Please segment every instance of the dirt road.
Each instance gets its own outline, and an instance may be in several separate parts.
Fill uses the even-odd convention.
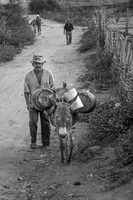
[[[58,23],[46,20],[43,20],[42,32],[42,36],[36,36],[37,40],[35,44],[24,49],[20,55],[17,55],[13,61],[0,66],[0,127],[0,200],[42,200],[46,199],[57,200],[67,200],[71,199],[84,200],[109,200],[113,199],[118,200],[126,200],[127,198],[122,189],[120,192],[117,190],[111,193],[101,193],[102,184],[96,181],[92,174],[94,171],[94,167],[93,163],[86,164],[80,163],[75,160],[73,160],[71,164],[67,166],[60,164],[60,155],[58,139],[57,135],[53,131],[51,135],[51,149],[45,152],[40,149],[34,150],[30,150],[29,146],[30,142],[30,138],[28,126],[28,111],[27,111],[23,94],[23,83],[25,75],[32,67],[29,62],[32,58],[33,54],[39,53],[42,54],[47,62],[45,66],[47,68],[53,72],[55,81],[56,87],[61,87],[64,80],[66,82],[71,86],[77,88],[80,84],[76,80],[80,75],[85,73],[85,69],[81,58],[76,51],[82,32],[82,28],[76,26],[73,35],[73,41],[72,45],[66,45],[65,38],[63,34],[63,24]],[[75,144],[80,139],[80,135],[86,132],[87,128],[85,123],[77,123],[73,131]],[[40,134],[38,134],[38,145],[40,142]],[[127,191],[126,195],[129,195],[129,189],[124,189]],[[35,16],[29,16],[32,18]]]

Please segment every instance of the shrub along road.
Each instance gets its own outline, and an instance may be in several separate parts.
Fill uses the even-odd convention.
[[[0,119],[0,181],[0,200],[30,200],[34,199],[39,200],[45,199],[62,200],[73,199],[84,200],[109,200],[113,199],[118,200],[125,200],[130,199],[130,190],[129,185],[111,192],[102,193],[103,185],[104,180],[98,180],[95,175],[94,161],[84,164],[73,159],[70,165],[66,166],[60,163],[60,155],[58,137],[52,130],[51,137],[51,146],[50,150],[44,152],[40,149],[34,150],[30,150],[29,146],[30,142],[30,138],[28,126],[28,112],[26,108],[23,92],[23,85],[25,74],[33,68],[29,62],[34,54],[42,54],[47,62],[44,66],[53,72],[56,87],[61,87],[64,80],[69,86],[77,88],[82,84],[76,81],[78,77],[86,72],[82,59],[82,56],[76,52],[82,32],[82,28],[76,26],[73,35],[73,45],[67,46],[65,41],[65,37],[63,34],[63,24],[61,24],[47,20],[43,20],[41,36],[36,35],[36,41],[34,45],[25,48],[22,53],[16,56],[13,61],[0,66],[0,108],[1,112]],[[80,140],[81,135],[86,133],[88,125],[82,122],[75,125],[75,129],[73,129],[75,148],[78,140]],[[40,144],[40,134],[38,134],[38,144]],[[34,15],[29,17],[33,19]]]

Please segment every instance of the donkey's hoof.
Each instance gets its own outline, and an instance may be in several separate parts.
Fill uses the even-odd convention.
[[[61,160],[61,163],[65,163],[64,160]]]
[[[66,159],[68,160],[65,160],[65,164],[69,165],[67,164],[69,164],[71,160],[70,159]]]

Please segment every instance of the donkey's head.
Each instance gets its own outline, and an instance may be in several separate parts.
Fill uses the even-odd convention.
[[[63,102],[59,102],[58,104],[57,102],[57,106],[54,114],[54,122],[57,129],[58,134],[63,138],[67,135],[68,135],[68,133],[70,130],[72,126],[72,116],[70,108],[70,105],[67,103]]]

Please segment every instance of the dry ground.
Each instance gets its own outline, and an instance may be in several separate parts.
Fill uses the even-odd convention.
[[[122,187],[110,192],[102,192],[104,180],[99,180],[95,174],[95,167],[98,161],[90,161],[85,164],[77,161],[73,159],[69,166],[60,163],[60,155],[58,139],[56,134],[52,131],[51,136],[51,148],[46,151],[40,149],[32,150],[29,148],[30,140],[28,125],[28,111],[27,111],[23,94],[23,85],[25,74],[33,68],[29,62],[32,58],[33,54],[39,53],[42,54],[47,62],[45,67],[52,71],[55,79],[56,87],[61,87],[64,80],[69,86],[77,88],[82,84],[76,81],[80,75],[86,73],[81,55],[76,52],[82,32],[82,27],[75,27],[73,34],[73,44],[69,46],[66,45],[63,33],[63,24],[58,23],[46,20],[43,20],[42,32],[42,36],[36,36],[37,40],[35,44],[24,49],[20,55],[17,55],[13,61],[0,66],[0,129],[0,200],[42,200],[46,199],[57,200],[67,200],[71,199],[84,200],[132,200],[131,189],[131,184]],[[75,147],[82,134],[86,133],[88,131],[86,123],[77,123],[73,131]],[[40,133],[38,133],[38,144],[40,144]],[[30,16],[32,19],[34,16]]]

